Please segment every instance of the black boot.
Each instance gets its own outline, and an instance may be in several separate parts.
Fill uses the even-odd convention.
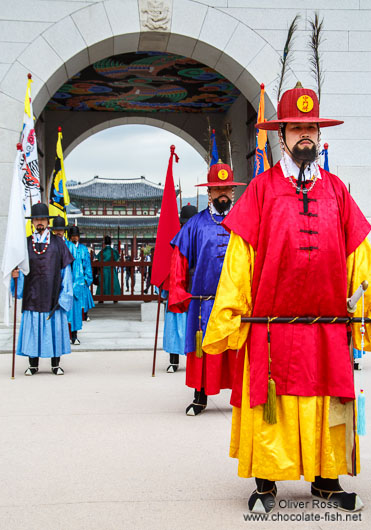
[[[194,395],[194,400],[186,409],[186,414],[190,416],[195,416],[199,414],[206,408],[207,404],[207,396],[203,388],[201,388],[201,391],[195,390]]]
[[[24,373],[25,375],[30,376],[35,375],[38,371],[39,362],[39,358],[37,357],[29,357],[29,366]]]
[[[72,331],[71,334],[71,344],[74,345],[80,345],[80,342],[78,338],[77,337],[77,331]]]
[[[170,364],[167,368],[167,373],[173,373],[177,371],[179,364],[179,355],[170,353]]]
[[[253,492],[250,497],[248,502],[248,506],[250,511],[256,513],[268,514],[274,509],[275,505],[275,499],[277,494],[277,490],[275,482],[264,479],[256,478],[256,482],[257,488]]]
[[[60,361],[60,357],[52,357],[51,360],[51,369],[53,374],[56,375],[64,375],[64,371],[59,365]]]
[[[326,500],[332,501],[334,507],[349,512],[355,512],[360,510],[363,508],[364,504],[356,493],[349,493],[344,491],[340,485],[338,479],[331,479],[323,478],[320,476],[316,476],[314,481],[311,485],[311,492],[313,496]],[[334,506],[336,502],[337,506]]]

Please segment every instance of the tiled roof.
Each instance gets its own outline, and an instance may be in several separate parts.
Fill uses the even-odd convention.
[[[138,216],[137,218],[133,217],[128,218],[122,217],[118,217],[88,216],[76,217],[78,226],[96,228],[104,228],[104,227],[117,229],[118,225],[121,228],[154,228],[158,226],[159,217],[149,216],[147,218]],[[71,215],[69,218],[70,223],[74,223],[75,218]]]
[[[163,187],[150,182],[144,178],[132,179],[107,179],[96,177],[85,183],[73,186],[67,185],[71,201],[75,199],[96,199],[119,200],[128,199],[132,200],[149,199],[161,199],[163,194]]]

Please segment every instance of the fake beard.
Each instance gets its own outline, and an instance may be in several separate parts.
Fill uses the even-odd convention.
[[[44,230],[44,226],[40,224],[36,226],[36,230],[38,233],[42,233]]]
[[[226,211],[228,211],[231,205],[232,201],[225,195],[223,195],[218,198],[214,199],[213,200],[213,204],[215,208],[219,214],[223,214]],[[221,197],[224,197],[228,199],[225,201],[220,201]]]
[[[296,143],[292,150],[292,153],[296,160],[309,163],[314,162],[317,157],[317,149],[315,143],[310,140],[305,140],[310,142],[314,144],[309,147],[300,148],[299,145],[301,141]]]

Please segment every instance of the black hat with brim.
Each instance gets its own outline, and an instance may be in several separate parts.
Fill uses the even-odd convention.
[[[52,228],[55,230],[63,230],[61,229],[67,230],[69,227],[69,225],[68,225],[63,217],[58,215],[54,219]]]
[[[43,218],[54,218],[59,216],[53,216],[49,215],[49,211],[47,205],[43,203],[38,203],[31,206],[31,214],[28,218],[27,216],[26,219]]]
[[[192,216],[198,213],[196,207],[188,203],[188,204],[182,207],[180,215],[180,222],[181,224],[185,224]]]
[[[71,236],[80,236],[80,231],[78,226],[72,225],[69,229],[69,236],[71,239]]]

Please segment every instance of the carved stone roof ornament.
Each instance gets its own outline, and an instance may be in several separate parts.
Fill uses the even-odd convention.
[[[172,0],[138,0],[139,4],[140,18],[141,31],[163,31],[170,32],[172,9]]]

